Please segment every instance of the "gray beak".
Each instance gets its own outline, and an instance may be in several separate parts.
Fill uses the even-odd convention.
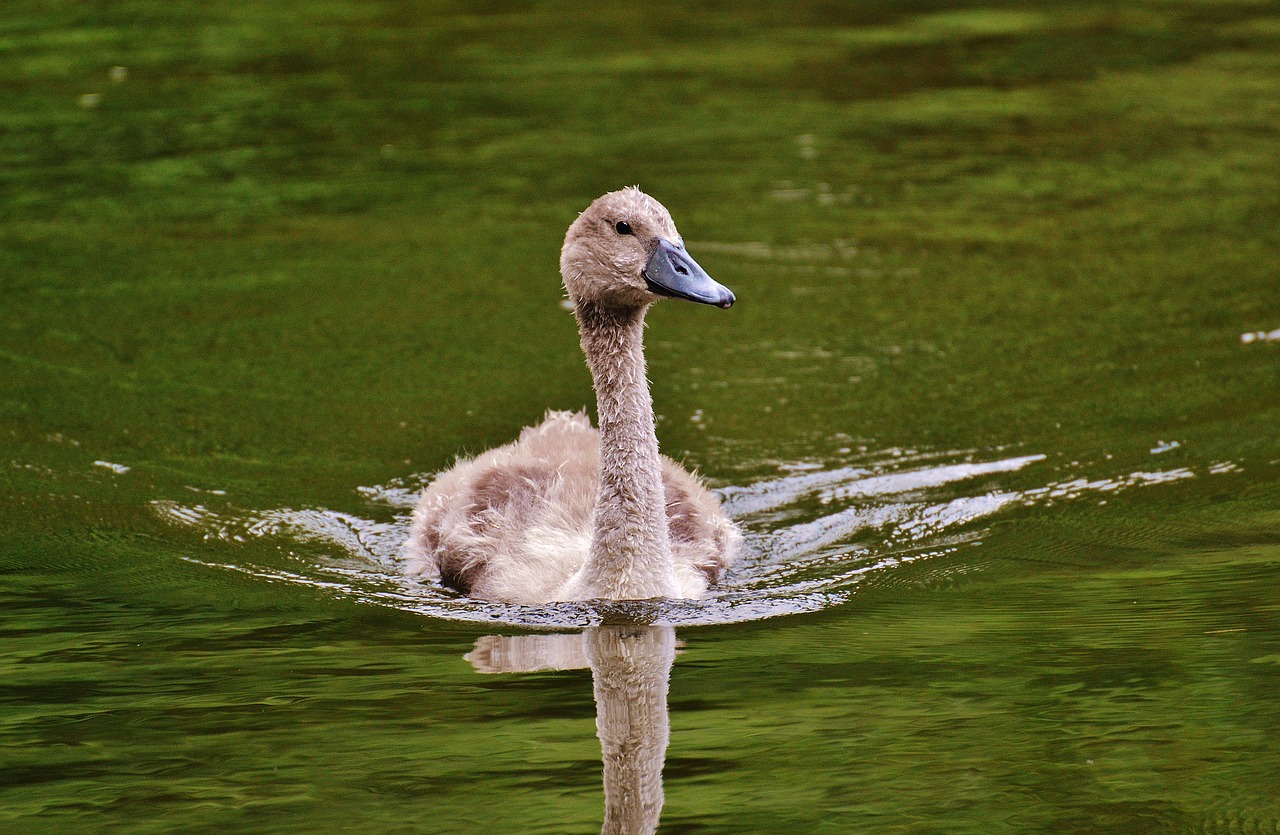
[[[735,296],[730,290],[713,280],[687,253],[682,246],[677,246],[660,237],[657,247],[641,272],[650,291],[659,295],[728,308],[735,302]]]

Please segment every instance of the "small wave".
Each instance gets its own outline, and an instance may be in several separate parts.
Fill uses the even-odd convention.
[[[1048,460],[1042,453],[974,462],[974,453],[903,454],[895,449],[860,466],[817,471],[801,468],[786,476],[719,490],[726,511],[740,524],[745,534],[744,555],[720,587],[704,600],[563,602],[533,607],[475,600],[402,573],[399,556],[420,487],[404,479],[356,490],[367,502],[400,511],[387,523],[329,509],[212,510],[206,506],[157,500],[153,509],[173,523],[201,531],[208,541],[277,540],[315,545],[320,550],[291,555],[289,566],[273,566],[191,558],[199,564],[242,572],[265,579],[308,585],[375,604],[445,619],[537,628],[583,627],[623,618],[631,621],[677,625],[731,623],[822,610],[846,601],[864,579],[909,563],[942,556],[980,541],[984,531],[980,523],[1012,508],[1051,504],[1196,477],[1191,467],[1137,471],[1110,478],[1057,480],[1020,490],[999,483],[999,479],[1030,471]],[[1206,475],[1237,471],[1233,462],[1216,462],[1205,468]]]

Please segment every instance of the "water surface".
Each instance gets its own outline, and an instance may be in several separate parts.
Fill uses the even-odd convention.
[[[0,827],[17,831],[591,832],[605,819],[597,701],[611,699],[608,636],[651,649],[649,726],[663,725],[661,832],[1275,832],[1280,825],[1280,353],[1280,3],[1165,1],[1133,4],[920,2],[730,7],[404,4],[394,3],[7,5],[0,26],[0,189],[0,596],[1,600]],[[706,602],[530,609],[478,603],[399,577],[395,558],[414,493],[456,457],[509,441],[548,409],[590,406],[592,394],[555,270],[564,228],[600,192],[637,182],[669,206],[694,256],[740,300],[729,312],[662,303],[649,315],[648,352],[662,450],[701,471],[748,534],[744,561]],[[645,620],[648,631],[614,634],[621,619]]]

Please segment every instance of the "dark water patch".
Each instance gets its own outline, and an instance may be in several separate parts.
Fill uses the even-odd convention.
[[[1118,648],[1082,648],[1054,654],[1051,660],[1054,669],[1034,679],[1036,686],[1048,688],[1060,693],[1070,693],[1071,697],[1132,693],[1159,687],[1174,687],[1185,681],[1186,671],[1172,661],[1168,653],[1134,647]]]
[[[890,0],[872,0],[868,2],[846,3],[822,1],[803,4],[796,10],[799,19],[816,26],[826,25],[859,27],[894,23],[913,16],[972,9],[992,10],[1023,7],[1025,3],[1002,0],[976,0],[970,3],[963,0],[910,0],[906,2],[894,2]]]
[[[331,621],[307,621],[303,622],[265,625],[242,630],[227,630],[220,634],[208,636],[190,637],[175,636],[165,644],[167,648],[179,653],[213,653],[254,649],[268,649],[274,647],[295,647],[302,643],[324,643],[326,633],[331,633],[335,624]]]
[[[594,759],[584,758],[576,761],[570,760],[554,766],[540,764],[515,780],[508,774],[504,774],[504,780],[512,785],[533,789],[561,791],[571,787],[575,790],[584,791],[595,789],[595,781],[590,779],[591,771],[598,770],[599,762]],[[496,776],[501,772],[494,772],[492,776]]]
[[[118,773],[113,765],[105,763],[96,764],[78,761],[61,763],[51,762],[43,762],[38,764],[6,766],[0,767],[0,790],[28,787],[36,787],[52,783],[99,779],[113,773]]]
[[[0,685],[0,702],[14,706],[21,705],[57,704],[65,705],[81,704],[111,695],[118,690],[112,685],[99,680],[79,679],[58,679],[50,677],[34,684],[8,684]]]
[[[710,757],[678,756],[670,756],[665,760],[664,773],[668,779],[677,780],[695,780],[699,778],[732,771],[736,765],[732,760]]]
[[[1264,44],[1220,36],[1212,30],[1192,25],[1138,27],[1103,21],[1079,28],[1010,35],[963,36],[929,43],[908,43],[854,48],[828,59],[800,60],[788,82],[795,88],[815,91],[827,98],[839,101],[898,97],[923,91],[965,87],[1008,89],[1091,79],[1105,73],[1185,63],[1210,52],[1242,47],[1263,48]]]
[[[663,831],[671,833],[686,833],[693,835],[697,833],[718,832],[724,831],[719,824],[715,822],[714,816],[706,815],[700,818],[693,818],[677,814],[666,814],[663,821]]]
[[[1068,119],[1026,114],[991,116],[977,124],[947,120],[883,123],[873,121],[844,128],[840,133],[849,140],[867,142],[878,151],[910,160],[931,161],[956,160],[959,149],[969,149],[969,160],[956,168],[915,172],[916,181],[926,180],[931,176],[947,180],[966,173],[1001,170],[1018,161],[1055,160],[1097,161],[1109,156],[1120,156],[1130,163],[1158,158],[1190,145],[1207,141],[1215,134],[1211,128],[1182,126],[1167,116],[1149,113],[1136,118],[1101,112],[1090,118]],[[974,251],[998,251],[998,242],[974,241]]]
[[[1174,802],[1159,802],[1114,801],[1094,803],[1080,809],[1077,813],[1053,820],[1052,824],[1054,831],[1068,833],[1090,833],[1109,830],[1119,827],[1135,835],[1143,835],[1176,831],[1194,831],[1187,828],[1193,825],[1198,816],[1182,809]]]
[[[703,711],[710,711],[721,710],[733,703],[727,700],[717,702],[704,697],[702,698],[669,699],[669,703],[673,712],[684,713],[695,713]]]
[[[1254,526],[1242,527],[1237,524],[1228,524],[1226,518],[1219,523],[1209,520],[1187,532],[1181,541],[1182,545],[1190,550],[1217,551],[1254,547],[1280,551],[1280,518],[1268,519],[1256,519]],[[1240,495],[1234,491],[1226,491],[1206,497],[1211,501],[1229,504],[1234,502]],[[1229,512],[1229,506],[1223,512]]]
[[[1275,16],[1280,15],[1280,4],[1272,0],[1260,0],[1260,2],[1224,2],[1178,3],[1176,7],[1178,18],[1185,23],[1209,27],[1215,27],[1251,21],[1275,20]]]

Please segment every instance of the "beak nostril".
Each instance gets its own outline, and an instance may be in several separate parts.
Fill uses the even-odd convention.
[[[675,268],[678,273],[682,275],[688,275],[688,271],[684,266],[677,265]]]

